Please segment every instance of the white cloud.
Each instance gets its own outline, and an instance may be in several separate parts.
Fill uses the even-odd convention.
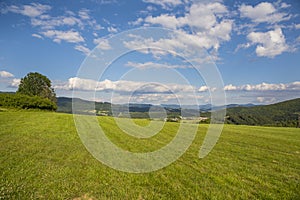
[[[232,29],[233,25],[233,21],[225,18],[225,16],[229,13],[226,7],[222,4],[218,2],[210,3],[204,3],[199,2],[192,4],[190,8],[187,8],[187,12],[182,16],[178,16],[170,14],[162,14],[156,17],[150,16],[145,18],[146,25],[153,24],[157,24],[163,27],[177,30],[179,34],[170,39],[162,39],[156,42],[155,46],[164,47],[162,46],[168,45],[168,47],[172,46],[173,49],[177,48],[186,51],[191,51],[192,53],[191,47],[204,48],[210,50],[212,49],[216,53],[223,42],[228,41],[232,38],[230,36]],[[186,28],[190,28],[193,30],[193,34],[190,33]],[[151,45],[155,45],[153,41],[150,41]],[[149,39],[144,42],[149,44]],[[139,44],[141,46],[141,40]]]
[[[235,86],[231,84],[227,85],[224,87],[225,92],[226,91],[230,91],[237,90],[237,86]]]
[[[138,19],[132,22],[127,23],[130,25],[136,26],[139,25],[144,21],[143,18],[138,18]]]
[[[45,5],[37,3],[32,3],[29,5],[17,6],[13,5],[8,7],[7,8],[8,11],[24,15],[24,16],[33,17],[37,17],[41,15],[51,9],[51,6],[47,5]]]
[[[85,54],[85,55],[89,55],[91,51],[91,50],[86,47],[82,45],[76,45],[75,48],[77,50]]]
[[[248,5],[242,4],[239,8],[240,13],[241,17],[245,17],[250,19],[254,22],[259,23],[265,22],[267,23],[271,23],[271,24],[283,21],[288,20],[292,17],[291,16],[285,13],[282,13],[277,10],[274,6],[274,5],[268,2],[262,2],[255,6]],[[283,5],[283,7],[286,7],[288,5]]]
[[[157,68],[166,68],[170,69],[181,68],[190,68],[190,66],[178,65],[172,65],[159,63],[149,62],[141,63],[129,62],[125,65],[127,66],[136,68],[141,69],[147,69],[152,68],[150,69]]]
[[[276,102],[276,98],[272,97],[257,97],[256,100],[260,103],[264,103],[268,104]]]
[[[19,85],[21,81],[21,79],[13,79],[10,86],[14,88],[17,88]]]
[[[190,85],[174,84],[163,84],[147,82],[142,82],[122,80],[115,81],[107,80],[101,81],[97,81],[89,79],[85,79],[74,77],[69,79],[67,83],[62,84],[54,86],[55,89],[66,90],[71,90],[73,89],[85,91],[112,91],[119,93],[130,93],[134,92],[141,93],[173,93],[188,92],[192,92],[196,91],[194,87]]]
[[[84,24],[81,20],[73,16],[62,16],[54,17],[46,16],[42,15],[40,18],[32,18],[31,21],[32,26],[38,26],[45,30],[52,29],[56,28],[54,27],[65,26],[72,26],[77,25],[82,28]]]
[[[277,29],[266,32],[251,32],[251,33],[247,35],[247,39],[251,41],[253,45],[258,44],[256,47],[256,52],[257,56],[270,57],[272,58],[285,52],[290,50],[289,46],[287,45],[285,41],[285,37],[282,32],[281,28],[275,28]]]
[[[295,24],[295,28],[298,29],[300,29],[300,24]]]
[[[207,86],[202,86],[197,90],[200,92],[205,92],[209,90],[209,87]]]
[[[71,30],[69,31],[50,30],[48,30],[46,31],[40,33],[46,37],[51,38],[52,38],[54,42],[60,43],[62,41],[70,42],[71,43],[75,43],[84,42],[84,38],[79,34],[79,32]]]
[[[253,85],[247,84],[239,86],[235,86],[231,84],[224,87],[224,90],[229,91],[238,91],[236,90],[243,91],[300,91],[300,82],[298,81],[294,82],[285,84],[281,83],[277,84],[264,83]]]
[[[96,47],[102,50],[108,50],[112,48],[110,45],[108,40],[103,38],[98,38],[93,40],[94,44],[95,44],[98,46]]]
[[[177,6],[183,3],[181,0],[142,0],[146,3],[150,3],[158,5],[160,5],[162,8],[167,9]]]
[[[156,17],[148,16],[145,20],[145,22],[152,24],[158,24],[163,26],[164,27],[174,29],[180,26],[181,25],[180,22],[175,16],[166,14],[162,14],[162,15]]]
[[[125,48],[133,49],[139,51],[143,53],[151,53],[158,58],[163,55],[170,53],[175,55],[179,54],[191,59],[192,58],[194,62],[200,63],[209,62],[213,59],[219,59],[211,53],[211,57],[207,57],[206,49],[211,50],[217,51],[220,46],[222,39],[217,36],[220,31],[212,29],[207,33],[190,34],[185,32],[181,30],[171,33],[167,37],[155,39],[152,37],[146,38],[138,35],[132,36],[132,39],[124,42]],[[230,37],[228,34],[228,37],[224,35],[224,39],[229,39]],[[164,50],[168,50],[170,52],[162,51]],[[225,29],[222,34],[226,33]],[[161,48],[161,51],[157,50]],[[213,36],[214,33],[216,36]]]
[[[114,33],[118,32],[116,28],[112,27],[108,27],[107,29],[110,33]]]
[[[282,4],[281,2],[280,8],[285,9],[285,8],[289,8],[291,5],[284,2]]]
[[[192,4],[192,6],[187,10],[189,11],[183,15],[185,16],[179,17],[174,16],[176,15],[165,14],[155,17],[150,16],[145,19],[146,22],[153,24],[159,24],[163,26],[163,27],[172,28],[181,28],[186,26],[190,26],[191,27],[195,30],[196,28],[196,31],[206,30],[206,31],[217,26],[219,22],[218,23],[217,17],[222,18],[222,14],[223,15],[229,12],[228,11],[226,7],[222,4],[217,2],[213,3],[198,3]],[[224,22],[221,19],[220,23]]]
[[[0,77],[5,78],[10,78],[15,76],[11,73],[6,71],[0,71]]]
[[[44,39],[43,38],[41,35],[37,34],[32,34],[32,36],[40,39]]]
[[[213,92],[217,90],[217,88],[213,87],[212,88],[207,86],[201,86],[198,90],[198,92],[203,92],[212,91]]]
[[[87,9],[81,9],[78,13],[79,17],[84,20],[89,20],[90,18],[89,14],[89,10]]]

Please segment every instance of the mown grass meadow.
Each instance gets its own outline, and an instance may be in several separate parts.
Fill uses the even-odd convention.
[[[196,137],[193,143],[185,154],[172,164],[160,170],[144,174],[133,174],[117,171],[106,166],[95,159],[85,148],[81,142],[75,128],[72,115],[51,112],[25,111],[8,111],[0,111],[0,199],[139,199],[300,199],[300,129],[292,128],[282,128],[226,125],[218,142],[211,153],[203,159],[198,159],[198,152],[206,132],[208,125],[201,124]],[[138,140],[123,134],[110,117],[99,117],[99,122],[111,140],[122,148],[133,151],[154,150],[161,147],[170,141],[176,132],[178,123],[167,123],[161,133],[151,138]],[[140,119],[135,122],[143,127],[148,121]]]

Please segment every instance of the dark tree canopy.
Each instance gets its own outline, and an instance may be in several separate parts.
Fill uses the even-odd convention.
[[[51,100],[52,102],[56,102],[56,95],[53,88],[51,88],[51,81],[45,76],[39,73],[35,72],[30,72],[23,78],[21,80],[17,93],[26,95],[31,96],[37,96]]]

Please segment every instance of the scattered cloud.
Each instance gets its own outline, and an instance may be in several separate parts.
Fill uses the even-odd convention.
[[[258,23],[262,23],[264,22],[272,24],[288,20],[292,17],[288,14],[287,13],[279,12],[279,10],[275,8],[273,4],[268,2],[263,2],[254,6],[242,4],[239,8],[240,13],[241,17],[248,18],[252,20],[253,22]],[[282,4],[281,8],[285,8],[289,5],[286,4]]]
[[[43,37],[52,39],[55,43],[61,43],[62,41],[72,43],[77,43],[78,45],[75,46],[75,49],[82,52],[86,55],[91,51],[86,47],[86,44],[80,46],[78,43],[84,43],[85,40],[78,30],[82,30],[86,28],[93,29],[91,30],[96,31],[104,28],[90,15],[90,10],[83,8],[76,12],[66,10],[63,15],[53,16],[47,13],[49,11],[53,8],[50,6],[37,3],[33,3],[28,5],[22,5],[18,6],[14,5],[8,6],[5,10],[6,13],[11,12],[19,14],[26,16],[30,18],[31,25],[34,27],[39,28],[39,33],[33,33],[32,36],[43,40]],[[116,31],[112,27],[111,31]]]
[[[184,51],[187,53],[188,51],[193,52],[195,48],[204,48],[208,50],[213,50],[211,53],[216,55],[218,50],[222,43],[230,40],[233,27],[233,20],[229,19],[226,17],[229,13],[229,12],[224,4],[217,2],[209,3],[197,2],[192,4],[182,16],[178,16],[174,14],[162,14],[158,16],[149,16],[144,19],[145,26],[150,25],[159,25],[165,28],[173,29],[179,32],[170,39],[162,39],[156,42],[148,40],[152,39],[144,40],[147,45],[150,41],[152,45],[162,47],[166,45],[172,49],[180,49],[180,51]],[[141,40],[135,44],[146,46],[141,44],[142,40]],[[129,46],[131,45],[135,46],[134,43],[128,44]],[[187,30],[193,30],[192,33]],[[142,20],[137,20],[140,22]]]
[[[198,90],[198,92],[203,92],[212,91],[213,92],[217,90],[218,89],[214,87],[212,88],[205,85],[206,86],[201,86]]]
[[[0,77],[3,78],[10,78],[15,76],[11,73],[6,71],[0,71]]]
[[[254,85],[248,84],[239,86],[235,86],[231,84],[225,86],[224,89],[224,90],[229,91],[300,91],[300,82],[298,81],[294,82],[285,84],[281,83],[277,84],[264,83]]]
[[[14,88],[18,88],[19,85],[21,81],[21,79],[18,79],[14,78],[11,83],[10,86],[10,87]]]
[[[107,30],[111,33],[117,33],[118,32],[116,28],[112,27],[108,27]]]
[[[91,18],[89,14],[90,11],[87,9],[81,9],[78,13],[80,18],[84,20],[89,20]]]
[[[260,103],[268,103],[266,104],[275,103],[276,102],[276,98],[272,97],[257,97],[256,100]]]
[[[202,86],[197,90],[200,92],[205,92],[209,90],[209,87],[207,86]]]
[[[159,63],[149,62],[141,63],[129,62],[125,65],[127,66],[132,67],[139,69],[148,69],[159,68],[157,69],[164,68],[172,69],[179,68],[183,68],[181,69],[187,68],[191,68],[191,66],[179,65],[172,65],[165,63],[166,64]]]
[[[111,45],[110,45],[108,40],[103,38],[97,38],[93,40],[94,44],[95,44],[98,46],[96,47],[102,50],[110,50],[112,48]]]
[[[40,33],[46,37],[53,39],[54,42],[60,43],[61,41],[65,41],[71,43],[75,43],[84,42],[84,38],[81,36],[79,32],[71,30],[69,31],[52,30],[48,30]]]
[[[142,0],[146,3],[150,3],[153,4],[158,5],[165,9],[169,9],[179,5],[183,3],[181,0]]]
[[[51,6],[47,5],[45,5],[37,3],[32,3],[29,5],[24,5],[20,6],[12,5],[7,7],[7,11],[19,14],[21,14],[28,17],[36,17],[40,16],[45,13],[51,9]]]
[[[55,89],[66,90],[71,90],[73,89],[85,91],[113,91],[119,93],[133,93],[131,92],[140,93],[148,93],[146,94],[155,93],[173,93],[188,92],[192,92],[196,91],[195,87],[190,85],[174,84],[165,84],[148,82],[144,82],[130,81],[124,80],[112,81],[107,79],[103,81],[97,81],[89,79],[84,79],[76,77],[68,79],[68,82],[54,86]]]
[[[257,44],[256,48],[256,52],[257,56],[264,57],[268,57],[272,58],[274,57],[290,50],[290,47],[286,44],[285,39],[285,37],[282,32],[281,28],[275,28],[277,29],[266,32],[251,32],[251,33],[247,35],[247,39],[250,40],[253,45]]]
[[[231,84],[227,85],[224,87],[225,92],[226,91],[232,91],[237,90],[237,86],[235,86]]]
[[[40,39],[44,39],[43,38],[41,35],[37,34],[32,34],[32,38],[33,37]]]
[[[82,45],[76,45],[75,48],[77,50],[85,54],[85,55],[89,55],[91,51],[90,49]]]
[[[34,26],[39,27],[44,30],[46,30],[55,29],[56,27],[65,26],[73,26],[77,25],[81,28],[83,28],[84,24],[81,20],[73,16],[64,16],[52,17],[48,15],[43,15],[38,18],[32,18],[31,21],[31,25]]]
[[[141,25],[144,20],[144,19],[140,17],[140,18],[137,19],[137,20],[127,23],[130,25],[136,26]]]

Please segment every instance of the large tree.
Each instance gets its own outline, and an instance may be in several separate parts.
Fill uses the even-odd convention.
[[[51,81],[45,76],[39,73],[35,72],[30,72],[23,78],[21,80],[17,93],[32,96],[39,96],[43,98],[46,98],[52,101],[52,102],[56,102],[56,95],[53,88],[51,86]]]

